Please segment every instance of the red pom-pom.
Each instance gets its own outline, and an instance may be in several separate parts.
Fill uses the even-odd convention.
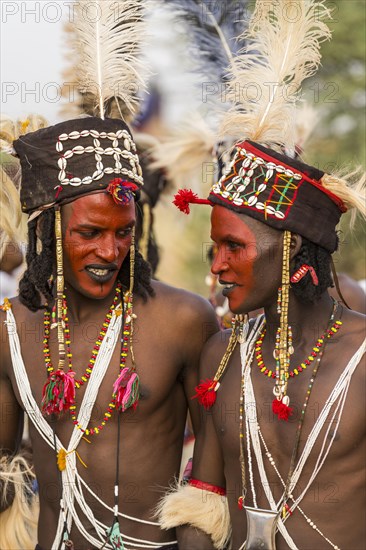
[[[191,398],[197,398],[199,403],[207,410],[208,410],[215,404],[216,400],[216,393],[215,389],[218,383],[212,379],[206,379],[205,381],[201,381],[199,385],[195,388],[196,394]]]
[[[272,409],[273,413],[277,415],[280,420],[283,420],[288,421],[289,417],[293,414],[293,409],[279,400],[275,398],[272,403]]]
[[[181,211],[186,214],[190,214],[190,209],[189,204],[195,202],[195,200],[199,199],[198,195],[189,189],[180,189],[174,197],[173,204]]]

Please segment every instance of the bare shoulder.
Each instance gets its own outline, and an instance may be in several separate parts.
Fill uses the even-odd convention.
[[[347,346],[351,351],[355,351],[362,343],[365,337],[366,319],[366,315],[360,313],[355,311],[344,308],[341,319],[343,323],[343,329],[339,333],[340,337],[340,341],[343,341],[343,344]]]
[[[21,329],[31,324],[33,328],[37,323],[42,322],[43,318],[42,312],[33,313],[20,303],[19,298],[15,297],[7,302],[9,308],[10,307],[15,319],[16,327],[21,343],[27,339],[27,331]],[[6,376],[10,371],[7,369],[11,368],[11,364],[8,329],[7,320],[7,310],[5,306],[0,311],[1,337],[1,370],[2,376]]]
[[[226,351],[230,338],[232,332],[231,329],[227,329],[218,332],[215,334],[206,342],[201,355],[200,372],[201,379],[207,377],[212,378],[216,372],[219,364]]]
[[[157,281],[152,282],[155,293],[154,301],[165,315],[174,319],[176,323],[202,323],[202,321],[211,323],[217,328],[217,323],[214,309],[207,299],[189,291],[171,286],[167,284]]]

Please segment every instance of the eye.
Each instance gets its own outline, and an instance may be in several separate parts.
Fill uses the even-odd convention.
[[[125,238],[131,235],[134,228],[130,227],[122,230],[120,230],[118,232],[118,236],[124,238]]]
[[[226,245],[229,250],[232,251],[236,250],[243,247],[242,246],[242,245],[234,241],[227,241]]]
[[[86,230],[80,231],[78,232],[81,237],[86,240],[96,238],[99,233],[99,231],[95,229],[94,230],[90,229],[92,230]]]

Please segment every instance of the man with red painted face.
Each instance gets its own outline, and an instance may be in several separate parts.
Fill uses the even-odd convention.
[[[218,329],[214,313],[205,299],[150,279],[150,268],[134,246],[135,210],[143,180],[135,145],[128,127],[120,120],[89,117],[65,122],[23,136],[13,143],[22,167],[21,203],[23,211],[29,214],[29,242],[26,271],[20,285],[19,297],[5,302],[2,308],[1,415],[1,446],[4,457],[17,453],[24,411],[29,417],[35,472],[38,484],[40,508],[37,549],[73,548],[80,550],[95,548],[176,548],[175,532],[161,530],[153,513],[162,490],[178,476],[188,404],[195,427],[198,420],[197,403],[189,399],[198,380],[198,361],[203,342]],[[7,482],[1,507],[10,506],[13,494]],[[34,500],[27,486],[14,487],[23,491],[26,502]]]
[[[366,345],[364,316],[335,301],[327,292],[331,283],[331,256],[338,244],[336,226],[342,213],[353,207],[365,215],[363,192],[343,180],[254,142],[245,141],[237,145],[230,169],[212,188],[208,200],[199,199],[190,191],[180,191],[174,203],[187,213],[189,203],[206,203],[212,205],[211,236],[217,249],[211,270],[219,279],[236,319],[232,331],[212,336],[202,352],[201,380],[195,395],[202,406],[203,423],[196,439],[191,480],[166,496],[160,506],[160,521],[166,528],[177,527],[180,550],[245,549],[306,549],[345,548],[362,550],[366,534],[363,518],[365,507],[364,477],[365,373],[362,367]],[[264,314],[247,323],[242,314],[264,307]]]

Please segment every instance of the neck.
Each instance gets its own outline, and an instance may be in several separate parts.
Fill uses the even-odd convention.
[[[92,315],[94,319],[99,313],[104,315],[110,307],[115,296],[115,287],[109,295],[104,298],[99,300],[91,298],[80,293],[66,283],[64,293],[66,297],[69,317],[73,319],[73,322],[82,323]]]
[[[301,341],[312,341],[317,338],[326,328],[333,309],[333,301],[326,291],[315,304],[308,304],[301,302],[290,292],[288,315],[288,323],[292,328],[294,336],[294,340]],[[274,344],[276,333],[280,318],[277,312],[277,304],[274,304],[265,309],[267,332],[270,339]]]

